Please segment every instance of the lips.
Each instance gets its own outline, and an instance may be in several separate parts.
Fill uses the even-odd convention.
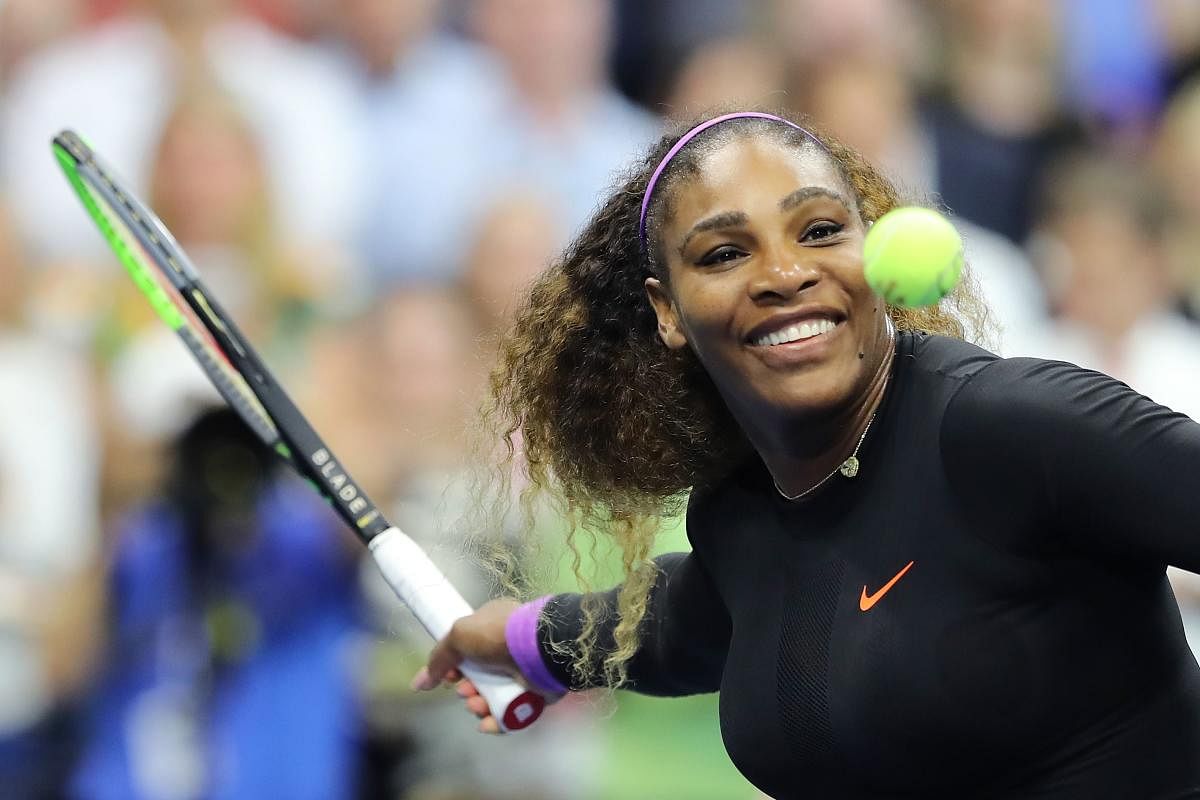
[[[846,315],[838,310],[826,307],[812,306],[798,309],[785,314],[779,314],[761,322],[750,330],[745,338],[746,343],[756,346],[771,346],[805,340],[829,333],[846,319]]]
[[[828,333],[836,328],[836,323],[827,319],[816,319],[818,320],[801,322],[779,331],[767,334],[751,343],[757,346],[773,346],[805,340]]]

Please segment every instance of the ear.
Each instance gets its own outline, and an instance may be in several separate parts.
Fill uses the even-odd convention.
[[[645,290],[657,316],[659,336],[667,347],[673,350],[681,349],[687,345],[687,340],[672,300],[668,292],[659,279],[651,277],[645,280]]]

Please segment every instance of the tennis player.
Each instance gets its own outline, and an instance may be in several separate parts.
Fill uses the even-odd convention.
[[[966,289],[944,307],[911,311],[886,306],[863,281],[862,248],[866,227],[898,202],[894,188],[853,151],[776,116],[742,112],[715,118],[663,139],[534,289],[505,343],[493,388],[502,420],[521,432],[533,483],[564,495],[586,524],[606,524],[625,549],[625,584],[609,592],[490,603],[455,625],[413,683],[424,690],[458,677],[455,665],[464,657],[510,672],[547,693],[615,685],[658,696],[720,691],[720,722],[728,754],[748,779],[774,798],[1029,797],[1081,800],[1200,797],[1200,671],[1185,641],[1165,565],[1200,571],[1200,426],[1104,375],[1059,362],[1000,358],[961,339],[980,311]],[[693,552],[648,559],[653,521],[688,490],[687,524]],[[459,685],[468,707],[496,729],[470,685]]]

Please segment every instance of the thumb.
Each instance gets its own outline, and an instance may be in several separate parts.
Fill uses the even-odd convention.
[[[435,644],[430,654],[427,665],[420,670],[412,681],[412,688],[416,690],[429,690],[437,687],[444,681],[451,679],[451,673],[457,673],[457,667],[463,660],[463,656],[450,642],[449,637],[445,637]]]

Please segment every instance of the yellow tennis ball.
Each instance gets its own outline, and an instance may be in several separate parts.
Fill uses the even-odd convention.
[[[962,241],[956,229],[943,215],[932,209],[914,206],[893,209],[877,220],[866,235],[864,243],[864,271],[868,284],[890,304],[907,307],[917,307],[933,305],[955,288],[961,276],[963,261]]]

